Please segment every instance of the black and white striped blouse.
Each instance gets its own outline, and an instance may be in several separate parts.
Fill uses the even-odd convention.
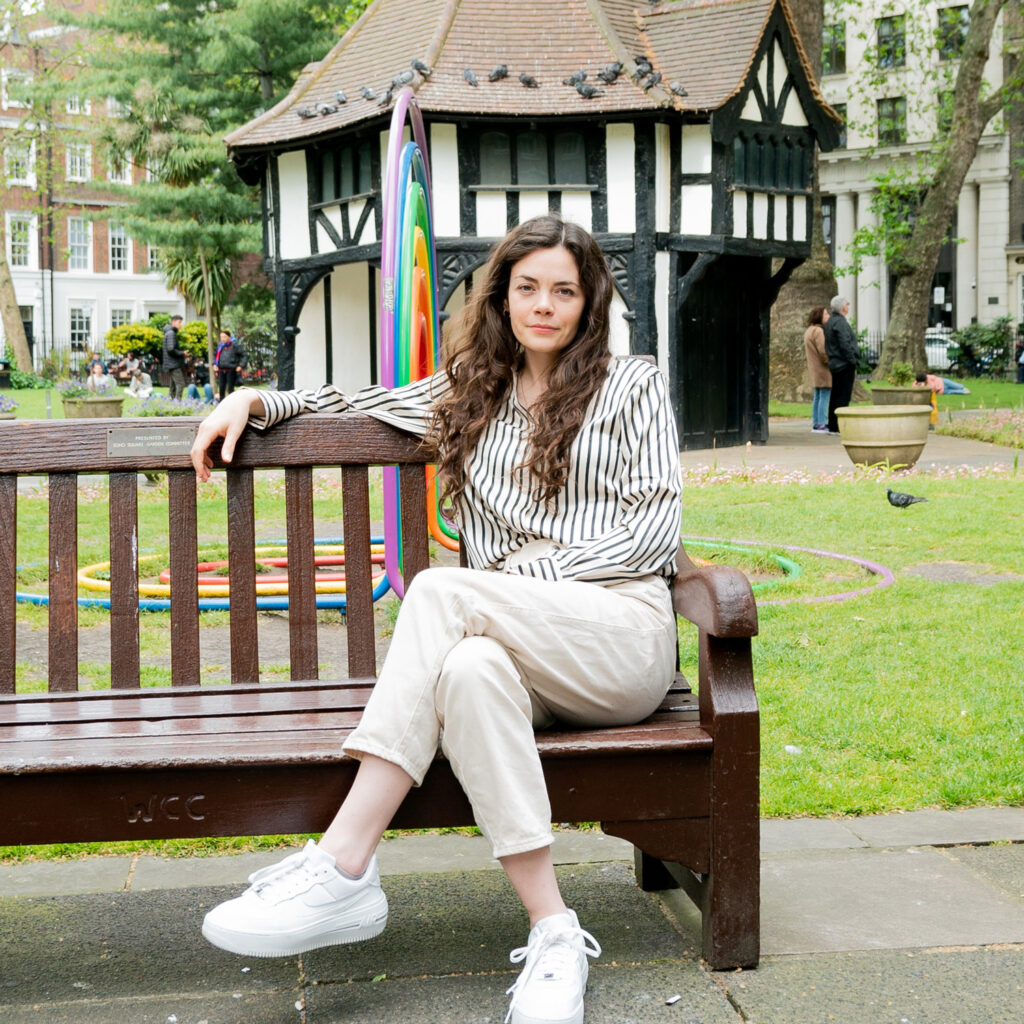
[[[662,374],[650,363],[637,359],[613,359],[605,382],[593,398],[571,449],[567,482],[549,507],[531,498],[529,480],[512,471],[525,460],[532,419],[516,397],[514,386],[483,434],[468,465],[466,487],[460,502],[460,534],[470,568],[512,571],[549,580],[570,579],[608,585],[651,573],[671,577],[679,538],[681,482],[676,425]],[[253,426],[263,430],[300,412],[336,412],[353,409],[420,436],[429,426],[432,405],[451,386],[444,371],[429,378],[392,390],[373,385],[347,396],[331,385],[289,392],[259,391],[266,413],[250,419]]]

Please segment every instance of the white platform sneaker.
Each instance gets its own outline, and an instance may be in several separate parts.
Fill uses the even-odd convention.
[[[531,930],[527,946],[513,950],[509,958],[514,964],[526,960],[518,980],[506,991],[512,998],[505,1024],[582,1024],[584,1015],[584,998],[588,975],[588,957],[600,956],[601,948],[592,935],[580,928],[576,915],[571,909],[564,914],[554,915],[541,919]]]
[[[214,945],[233,953],[258,957],[287,956],[326,946],[361,941],[378,935],[387,924],[388,904],[380,885],[376,856],[372,858],[361,879],[353,879],[340,873],[334,859],[310,840],[304,849],[277,864],[256,872],[249,877],[250,887],[240,896],[217,906],[206,915],[202,930],[204,937]]]

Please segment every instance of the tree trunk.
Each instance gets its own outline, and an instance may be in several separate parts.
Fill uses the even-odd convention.
[[[970,25],[964,44],[956,81],[952,121],[948,136],[938,153],[935,173],[918,210],[911,235],[906,247],[907,257],[893,267],[897,279],[889,324],[879,362],[872,376],[877,380],[884,379],[895,362],[909,362],[918,373],[928,368],[924,341],[931,286],[941,249],[956,209],[962,187],[986,125],[1005,104],[1003,90],[998,91],[984,100],[980,98],[984,70],[996,21],[1007,0],[975,0],[970,9]],[[1004,79],[1004,86],[1015,84],[1020,72],[1020,65]]]
[[[205,255],[200,248],[199,257],[202,278],[204,301],[204,310],[207,329],[208,348],[207,365],[213,369],[216,352],[216,341],[214,333],[214,325],[213,308],[208,267]]]
[[[17,370],[31,374],[34,370],[15,290],[6,256],[6,245],[0,245],[0,308],[5,339],[12,350]]]
[[[780,291],[771,311],[771,335],[769,357],[769,397],[781,401],[808,401],[812,396],[803,342],[808,313],[813,306],[826,305],[837,292],[834,272],[823,237],[816,155],[811,201],[812,219],[812,242],[810,258],[797,268]],[[820,76],[823,0],[791,0],[790,6],[803,44],[815,73]]]

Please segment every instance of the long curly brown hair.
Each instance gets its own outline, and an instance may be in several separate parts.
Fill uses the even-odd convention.
[[[527,457],[517,471],[529,473],[535,499],[549,504],[562,488],[568,475],[569,450],[581,426],[588,405],[606,378],[609,361],[609,312],[613,284],[607,264],[593,236],[578,226],[549,213],[520,224],[495,247],[462,315],[445,342],[445,368],[452,388],[435,408],[430,437],[440,452],[439,473],[442,485],[442,505],[448,515],[454,511],[465,488],[465,467],[484,431],[513,386],[514,374],[524,366],[523,352],[504,313],[513,265],[537,250],[563,246],[575,260],[585,301],[576,336],[560,353],[549,374],[546,391],[531,410],[534,420]]]

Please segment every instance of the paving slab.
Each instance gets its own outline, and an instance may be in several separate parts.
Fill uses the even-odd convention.
[[[796,818],[792,819],[765,819],[761,821],[760,831],[762,856],[801,850],[828,849],[852,849],[865,848],[868,844],[854,833],[845,819]]]
[[[90,857],[72,861],[32,861],[0,865],[0,899],[15,896],[60,896],[74,894],[116,892],[126,888],[133,858],[126,856],[113,857]]]
[[[901,851],[873,850],[845,853],[823,851],[774,857],[762,862],[762,950],[766,955],[779,954],[1010,943],[1024,943],[1024,903],[1009,897],[939,851],[926,849]]]
[[[957,847],[942,851],[946,857],[965,866],[976,875],[997,887],[1010,897],[1024,901],[1024,844],[992,845],[981,847]]]
[[[1024,1016],[1024,948],[886,953],[872,952],[833,956],[767,958],[756,971],[720,975],[720,979],[744,1020],[764,1024],[982,1024],[1019,1024]]]
[[[307,991],[305,1021],[309,1024],[380,1024],[384,1021],[400,1021],[404,1024],[436,1024],[440,1021],[462,1024],[502,1024],[510,1000],[505,991],[514,982],[517,971],[498,973],[396,980],[384,979],[375,983],[313,986]],[[694,963],[626,965],[603,964],[603,960],[591,966],[586,1007],[586,1024],[740,1024],[740,1019],[720,987]],[[682,998],[668,1006],[665,1001],[677,994]]]
[[[940,846],[1003,841],[1024,841],[1024,807],[981,807],[958,810],[925,810],[902,813],[868,816],[846,820],[851,831],[870,846],[885,847]]]

